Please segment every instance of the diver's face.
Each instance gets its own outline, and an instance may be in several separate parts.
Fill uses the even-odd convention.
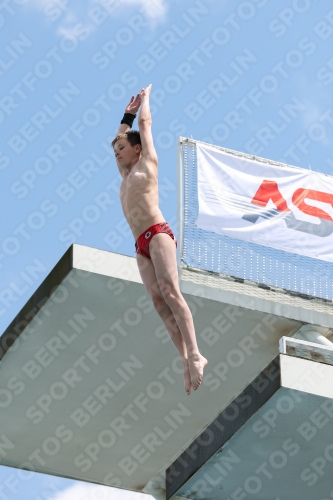
[[[122,138],[117,141],[114,146],[115,157],[118,166],[123,168],[127,168],[129,167],[138,160],[138,156],[140,153],[140,146],[138,145],[132,146],[127,139]]]

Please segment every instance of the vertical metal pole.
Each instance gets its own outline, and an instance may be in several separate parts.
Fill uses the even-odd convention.
[[[182,153],[182,145],[185,140],[183,137],[179,137],[177,152],[177,157],[178,179],[178,232],[179,236],[178,247],[178,263],[179,283],[181,280],[182,268],[181,264],[183,241],[183,176]]]

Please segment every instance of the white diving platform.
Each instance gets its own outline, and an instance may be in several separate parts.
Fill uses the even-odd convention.
[[[242,419],[227,424],[229,440],[235,435],[234,455],[241,456],[238,447],[257,446],[255,461],[259,466],[277,445],[276,441],[267,439],[261,442],[255,434],[239,434],[253,415],[266,405],[277,405],[275,397],[300,391],[310,394],[307,388],[297,388],[291,376],[300,358],[278,352],[281,337],[291,337],[306,324],[314,325],[323,337],[331,338],[333,324],[333,309],[330,303],[296,297],[233,280],[210,276],[184,269],[181,278],[181,288],[192,311],[200,350],[209,361],[201,388],[187,396],[184,390],[181,361],[141,281],[134,258],[74,244],[65,254],[1,337],[2,355],[0,370],[0,464],[152,494],[159,498],[170,498],[174,495],[189,498],[227,498],[236,489],[240,468],[246,480],[253,467],[251,453],[242,460],[234,475],[228,473],[228,489],[223,490],[224,480],[217,483],[211,497],[195,494],[193,485],[205,471],[204,463],[224,454],[225,435],[216,438],[220,455],[207,445],[202,457],[188,455],[189,448],[211,424],[256,380],[264,375],[270,382],[264,392],[257,391],[251,404],[238,408]],[[316,392],[309,396],[309,413],[333,395],[325,389],[323,393]],[[302,415],[308,400],[303,397],[300,406],[295,395],[295,406]],[[333,386],[332,367],[327,365],[327,386]],[[189,466],[180,465],[179,456],[187,452]],[[178,475],[170,476],[170,467],[183,468]],[[296,422],[291,422],[283,432],[293,433]],[[312,500],[311,489],[299,498]],[[281,362],[283,378],[281,386],[279,356],[287,361]],[[317,361],[301,359],[302,363],[322,364]],[[281,500],[298,497],[281,494]],[[306,368],[297,365],[298,374]],[[300,414],[291,411],[289,418]],[[281,430],[286,425],[278,420]],[[323,439],[333,439],[329,433]],[[319,383],[313,391],[319,391]]]

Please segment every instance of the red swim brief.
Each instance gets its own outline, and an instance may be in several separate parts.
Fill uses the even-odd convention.
[[[170,227],[167,222],[163,222],[154,225],[150,227],[143,233],[139,236],[135,244],[136,253],[142,255],[147,258],[151,259],[149,251],[149,245],[152,238],[155,234],[161,233],[165,233],[169,235],[175,242],[177,248],[177,242],[173,233]]]

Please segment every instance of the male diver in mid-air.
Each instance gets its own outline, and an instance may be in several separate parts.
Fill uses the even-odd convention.
[[[142,280],[152,299],[155,309],[163,321],[170,336],[183,362],[185,391],[189,395],[192,387],[195,391],[200,386],[203,376],[203,370],[208,361],[200,354],[197,344],[192,316],[189,308],[179,289],[176,250],[177,243],[173,233],[163,216],[158,203],[158,160],[152,137],[152,121],[149,101],[152,84],[133,97],[127,106],[116,136],[112,143],[118,168],[123,180],[120,189],[120,200],[125,217],[132,231],[135,241],[137,263]],[[139,131],[131,130],[134,119],[140,107],[138,123]]]

